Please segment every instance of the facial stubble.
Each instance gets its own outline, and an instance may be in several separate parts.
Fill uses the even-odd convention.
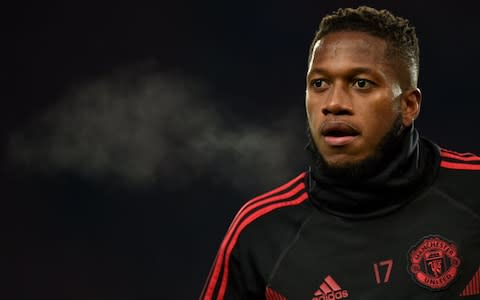
[[[323,174],[330,177],[337,178],[347,181],[356,181],[373,176],[381,170],[383,165],[393,158],[396,154],[402,139],[405,133],[405,128],[402,122],[402,114],[399,113],[389,130],[382,138],[371,155],[360,161],[342,165],[334,165],[328,163],[318,150],[312,137],[311,130],[307,123],[307,129],[308,141],[307,148],[311,153],[315,168],[319,168]]]

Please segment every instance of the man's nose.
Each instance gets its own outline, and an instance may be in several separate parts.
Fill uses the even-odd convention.
[[[333,84],[331,88],[328,92],[327,96],[323,105],[322,111],[324,115],[332,114],[337,115],[350,115],[353,113],[353,109],[352,105],[351,96],[348,92],[348,88],[340,84]]]

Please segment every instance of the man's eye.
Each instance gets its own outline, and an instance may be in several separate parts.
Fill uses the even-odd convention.
[[[321,88],[325,86],[325,81],[321,79],[315,79],[311,81],[311,85],[316,88]]]
[[[371,87],[372,84],[373,83],[368,80],[364,79],[359,79],[354,81],[353,86],[354,86],[361,89],[365,89]]]

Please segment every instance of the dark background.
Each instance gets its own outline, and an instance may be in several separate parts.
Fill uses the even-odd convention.
[[[71,2],[61,3],[24,3],[3,8],[2,44],[3,54],[2,81],[6,84],[1,95],[2,185],[1,196],[2,270],[6,277],[0,290],[12,299],[197,299],[218,247],[232,217],[244,201],[285,181],[302,171],[305,165],[304,79],[308,47],[321,16],[339,7],[366,4],[389,9],[415,23],[421,46],[420,87],[423,93],[422,113],[416,124],[421,133],[445,147],[459,151],[480,153],[477,137],[479,52],[480,47],[477,41],[480,18],[468,1],[449,1],[444,4],[415,1],[283,1],[267,2],[223,1],[159,2],[145,6],[138,3],[110,2],[93,3]]]

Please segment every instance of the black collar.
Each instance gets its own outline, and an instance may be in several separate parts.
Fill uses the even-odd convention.
[[[368,218],[389,213],[406,204],[422,191],[431,185],[436,177],[439,166],[439,147],[424,138],[419,138],[417,131],[412,128],[403,138],[393,159],[386,162],[385,166],[374,175],[370,177],[347,183],[341,180],[325,176],[319,168],[311,166],[308,173],[309,194],[312,200],[320,209],[339,216],[353,218]]]

